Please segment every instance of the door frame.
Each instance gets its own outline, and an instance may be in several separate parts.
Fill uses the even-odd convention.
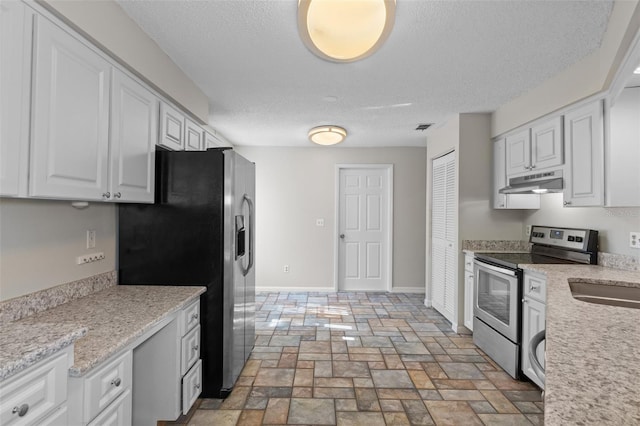
[[[394,168],[393,164],[383,163],[368,163],[366,164],[359,163],[355,164],[335,164],[335,191],[334,195],[335,199],[334,242],[334,291],[339,291],[339,248],[340,240],[339,236],[340,230],[340,172],[344,169],[377,169],[386,171],[387,182],[388,182],[386,194],[387,200],[387,218],[386,225],[387,229],[386,236],[388,244],[387,256],[382,260],[386,263],[386,272],[385,276],[386,286],[386,291],[391,293],[393,286],[392,280],[393,274],[393,181]]]

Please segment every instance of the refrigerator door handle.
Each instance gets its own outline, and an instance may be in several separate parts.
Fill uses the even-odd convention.
[[[253,242],[254,237],[253,233],[254,223],[254,205],[252,200],[250,196],[244,193],[243,201],[247,203],[249,210],[249,224],[248,226],[249,230],[248,234],[249,242],[249,246],[248,250],[249,254],[248,264],[246,268],[242,268],[243,277],[247,275],[253,266],[254,260],[254,246],[253,248],[254,240]]]

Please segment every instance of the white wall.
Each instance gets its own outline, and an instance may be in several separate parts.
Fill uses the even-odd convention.
[[[83,32],[118,58],[133,71],[190,112],[204,123],[208,123],[209,115],[208,99],[204,94],[169,57],[122,9],[114,0],[87,1],[67,0],[38,0],[41,4],[54,12]]]
[[[325,147],[283,148],[235,147],[237,152],[256,163],[256,287],[267,287],[317,289],[328,290],[334,287],[335,201],[335,164],[374,163],[394,164],[393,288],[412,287],[420,291],[424,290],[425,186],[425,148],[362,148],[358,149]],[[325,227],[316,227],[317,218],[325,219]],[[290,273],[283,273],[284,264],[290,265]]]
[[[69,202],[1,198],[0,203],[0,300],[4,300],[109,271],[115,270],[115,229],[116,213],[115,204],[91,203],[87,209],[79,210],[72,207]],[[104,252],[107,259],[89,264],[76,265],[76,256],[95,252]],[[96,231],[96,248],[90,250],[86,250],[86,232],[89,228]]]
[[[617,0],[614,5],[603,41],[599,49],[525,94],[499,107],[492,115],[492,135],[496,136],[580,100],[607,89],[631,42],[640,27],[640,2],[636,0]]]
[[[563,227],[575,227],[599,230],[600,251],[611,253],[631,255],[640,257],[640,250],[629,248],[629,231],[640,231],[640,208],[612,208],[590,207],[577,207],[565,208],[562,204],[563,198],[562,194],[543,194],[541,198],[541,209],[537,211],[529,211],[525,217],[525,224],[530,225],[549,225]]]

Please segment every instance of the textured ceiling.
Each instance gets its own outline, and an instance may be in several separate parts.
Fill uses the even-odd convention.
[[[441,123],[453,113],[489,112],[530,89],[587,55],[600,45],[612,6],[612,1],[439,1],[397,0],[396,26],[379,52],[356,63],[338,64],[321,60],[308,51],[297,34],[297,0],[119,1],[122,7],[210,98],[210,124],[235,145],[282,146],[312,146],[306,136],[309,129],[322,124],[337,124],[350,132],[342,147],[384,146],[425,146],[425,134],[414,130],[419,123]]]

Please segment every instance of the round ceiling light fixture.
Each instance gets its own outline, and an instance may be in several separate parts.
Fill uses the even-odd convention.
[[[309,139],[316,144],[328,146],[337,144],[341,142],[346,138],[347,132],[344,128],[337,126],[330,125],[332,126],[321,126],[315,127],[310,130],[308,134]]]
[[[394,24],[396,0],[299,0],[298,9],[298,26],[300,35],[307,48],[323,59],[335,62],[353,62],[369,56],[379,49],[391,32]]]

